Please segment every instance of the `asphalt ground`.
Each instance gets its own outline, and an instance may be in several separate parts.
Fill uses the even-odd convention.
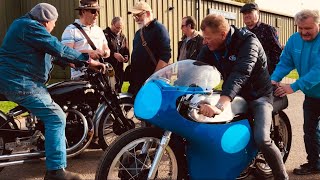
[[[286,165],[287,171],[291,180],[320,180],[320,174],[312,175],[297,176],[292,173],[293,169],[306,162],[306,156],[303,139],[303,128],[302,130],[303,122],[302,105],[304,97],[303,93],[298,92],[288,96],[289,100],[289,107],[285,110],[291,122],[292,127],[292,131],[293,137],[292,146]],[[7,167],[0,173],[0,180],[38,180],[43,179],[45,172],[45,165],[44,161],[39,161],[26,164]],[[102,154],[102,150],[87,150],[78,158],[74,158],[68,159],[68,170],[82,174],[83,179],[89,180],[94,179],[96,169],[100,158]],[[247,179],[255,179],[254,177],[250,177]]]

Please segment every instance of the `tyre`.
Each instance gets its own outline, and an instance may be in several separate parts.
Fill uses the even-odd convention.
[[[283,162],[286,162],[287,159],[291,148],[292,138],[292,131],[290,122],[287,116],[284,112],[280,111],[279,114],[279,136],[279,140],[274,140],[275,143],[280,150],[281,153],[283,158]],[[255,164],[255,175],[259,178],[268,178],[272,176],[272,171],[271,169],[266,162],[262,154],[258,153]],[[272,135],[273,131],[272,133],[271,131],[271,137]]]
[[[99,138],[98,142],[101,148],[104,150],[120,135],[123,133],[123,130],[116,126],[113,122],[115,121],[115,117],[109,109],[107,109],[103,114],[99,123],[98,132],[98,138]],[[143,122],[139,120],[134,116],[133,107],[133,99],[130,97],[120,98],[120,106],[125,117],[133,121],[135,125],[135,128],[142,127],[144,126],[144,122]]]
[[[0,156],[3,155],[7,155],[11,154],[11,151],[9,151],[5,149],[6,137],[1,135],[0,136]],[[12,129],[12,125],[10,125],[8,124],[3,127],[2,127],[6,121],[6,117],[0,110],[0,128],[7,129]],[[5,167],[0,167],[0,173],[4,168]],[[0,163],[3,162],[7,162],[5,161],[0,161]]]
[[[80,112],[76,110],[67,110],[66,113],[66,125],[65,132],[66,138],[67,158],[72,157],[79,156],[86,148],[90,143],[93,137],[93,133],[89,132],[88,131],[88,126],[87,121],[84,115]]]
[[[144,128],[133,129],[122,134],[117,141],[110,145],[103,155],[98,166],[95,179],[97,180],[118,179],[137,179],[141,180],[146,179],[157,149],[160,143],[160,141],[163,135],[163,131],[157,128],[143,127]],[[186,160],[184,156],[184,149],[177,145],[174,140],[171,140],[165,150],[156,173],[156,179],[184,179],[186,176]],[[152,143],[145,148],[145,143]],[[141,151],[143,149],[147,149],[147,151]]]

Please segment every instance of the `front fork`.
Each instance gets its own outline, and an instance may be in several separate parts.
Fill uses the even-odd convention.
[[[157,149],[155,156],[148,174],[148,178],[146,179],[154,179],[162,157],[164,153],[166,148],[169,143],[171,136],[172,132],[170,131],[165,131],[163,136],[162,137],[160,141],[160,144],[158,148]],[[146,154],[152,142],[145,142],[142,148],[142,152],[144,155],[144,153]]]

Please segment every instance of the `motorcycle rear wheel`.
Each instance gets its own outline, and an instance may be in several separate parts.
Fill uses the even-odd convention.
[[[101,158],[96,174],[95,180],[120,179],[146,179],[156,151],[160,143],[163,134],[162,130],[155,128],[148,128],[144,127],[144,128],[133,129],[121,135],[118,140],[112,143],[105,152]],[[187,173],[183,166],[187,164],[184,155],[181,150],[174,145],[173,141],[171,141],[165,150],[165,152],[160,161],[159,167],[156,174],[156,179],[183,179],[186,177]],[[149,147],[146,154],[141,153],[141,150],[145,142],[152,143]]]
[[[115,117],[110,110],[111,109],[107,109],[103,114],[101,119],[99,123],[98,132],[98,138],[99,138],[98,142],[101,148],[104,150],[120,135],[126,130],[121,129],[114,124],[115,120]],[[135,123],[135,128],[142,127],[144,126],[144,122],[139,120],[134,116],[133,107],[134,100],[130,97],[120,98],[120,106],[125,117]]]
[[[7,155],[11,154],[11,151],[6,150],[5,147],[6,140],[5,137],[0,135],[0,156],[3,155]],[[3,114],[0,110],[0,127],[4,129],[11,129],[10,125],[8,123],[6,126],[2,127],[2,125],[6,122],[6,118],[4,114],[4,112]],[[0,173],[4,168],[5,167],[0,167]],[[0,161],[0,163],[3,162],[7,162],[5,161]]]
[[[68,158],[78,156],[86,149],[92,140],[93,136],[93,132],[89,132],[85,131],[85,127],[89,127],[86,119],[84,115],[80,112],[76,110],[67,110],[66,115],[67,115],[66,122],[66,130],[65,128],[66,134],[66,138],[67,156]],[[75,146],[79,146],[76,149]]]
[[[283,158],[283,162],[285,163],[288,157],[291,148],[292,138],[292,131],[290,122],[286,114],[285,113],[280,111],[279,114],[279,123],[280,121],[279,130],[279,134],[281,141],[280,143],[283,143],[284,148],[279,148],[281,153]],[[268,178],[272,176],[272,171],[270,167],[269,167],[262,154],[260,153],[259,153],[256,158],[255,167],[255,172],[254,170],[255,175],[259,178]],[[279,147],[279,144],[275,144],[278,146]]]

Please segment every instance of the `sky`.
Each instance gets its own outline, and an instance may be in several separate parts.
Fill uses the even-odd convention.
[[[278,12],[287,14],[292,16],[300,10],[303,9],[316,9],[320,10],[320,0],[255,0],[255,1],[259,6],[260,8],[268,10],[272,10]]]

